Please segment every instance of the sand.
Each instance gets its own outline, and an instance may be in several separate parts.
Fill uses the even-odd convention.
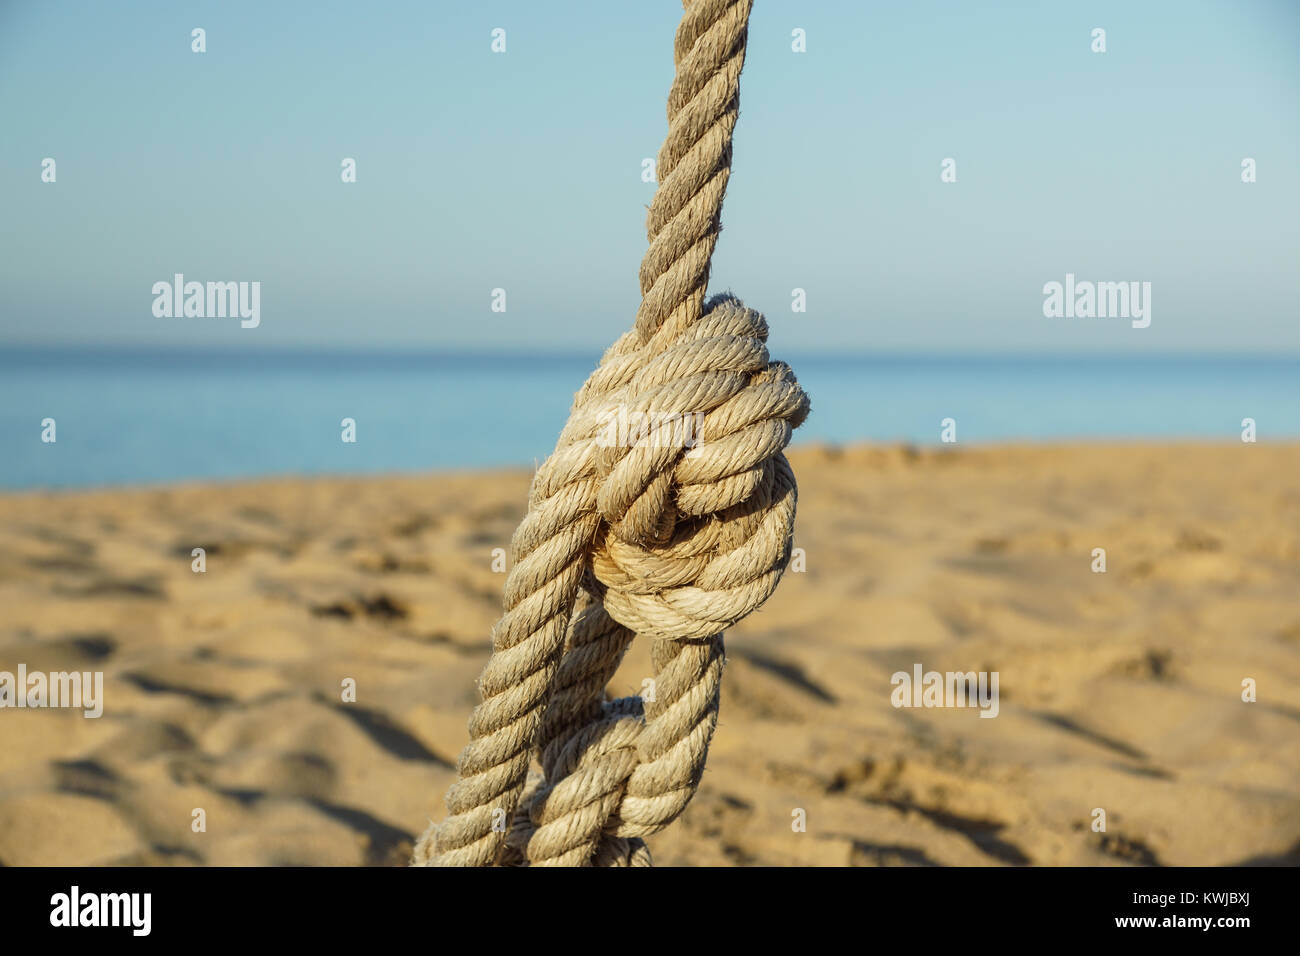
[[[806,572],[788,574],[769,605],[730,632],[720,723],[701,790],[682,819],[649,842],[659,864],[976,865],[1300,863],[1300,445],[1110,445],[919,451],[903,447],[803,448],[792,453],[801,488],[796,545],[805,551]],[[0,669],[103,671],[104,716],[54,709],[0,709],[0,864],[402,865],[452,779],[505,576],[492,570],[494,548],[505,548],[526,499],[527,471],[351,479],[288,480],[0,497]],[[894,708],[890,676],[918,665],[935,671],[998,671],[998,717],[967,708]],[[650,671],[648,649],[637,641],[610,690],[635,694]],[[194,547],[206,548],[206,572],[191,571]],[[1106,548],[1106,573],[1093,572],[1093,548]],[[1242,701],[1243,679],[1257,681],[1257,701]],[[344,680],[356,681],[356,703],[341,700]],[[1106,832],[1094,832],[1095,809],[1105,810]]]

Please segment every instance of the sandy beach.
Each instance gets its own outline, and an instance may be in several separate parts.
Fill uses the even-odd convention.
[[[788,574],[767,606],[728,633],[721,718],[701,790],[683,817],[648,843],[659,865],[1300,864],[1300,444],[1130,444],[931,449],[798,447],[790,454],[801,486],[796,540],[807,570]],[[68,709],[0,709],[0,864],[403,865],[453,779],[505,578],[492,567],[525,508],[528,470],[363,479],[294,479],[0,497],[0,671],[103,671],[103,717]],[[998,716],[985,720],[971,707],[893,707],[891,674],[924,670],[999,673]],[[650,672],[648,647],[637,641],[610,690],[633,695]],[[1242,701],[1245,679],[1256,681],[1257,701]],[[194,572],[193,548],[205,549],[206,570]],[[342,700],[346,680],[355,681],[356,702]],[[807,832],[791,827],[802,809]]]

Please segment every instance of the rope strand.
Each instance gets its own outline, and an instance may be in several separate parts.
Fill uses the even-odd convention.
[[[658,159],[660,183],[646,219],[649,244],[639,271],[642,300],[633,328],[613,344],[577,395],[555,450],[533,477],[528,512],[513,536],[501,619],[493,630],[493,652],[479,680],[481,700],[468,723],[471,736],[446,799],[449,816],[423,833],[414,853],[416,865],[650,865],[644,838],[666,826],[684,810],[699,784],[717,718],[724,653],[721,633],[767,600],[789,560],[797,491],[783,448],[808,412],[808,400],[787,365],[769,360],[765,319],[730,295],[704,299],[729,174],[751,0],[687,0],[673,49],[677,73],[668,97],[668,132]],[[635,635],[653,639],[654,694],[606,701],[605,688]],[[632,435],[617,434],[626,420],[641,423]],[[675,425],[671,430],[644,426],[660,420]],[[535,755],[542,773],[528,776]]]

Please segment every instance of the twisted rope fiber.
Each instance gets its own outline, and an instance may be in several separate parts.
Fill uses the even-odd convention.
[[[459,757],[459,779],[447,793],[448,818],[425,831],[415,849],[415,865],[650,865],[643,838],[664,828],[683,811],[699,784],[716,721],[724,656],[721,633],[770,597],[789,559],[796,502],[796,481],[782,451],[809,411],[808,399],[788,366],[768,358],[766,321],[729,294],[705,301],[710,259],[719,234],[751,0],[687,0],[675,44],[676,76],[668,99],[668,133],[657,162],[660,184],[647,215],[649,246],[640,269],[641,304],[633,327],[613,344],[577,395],[555,450],[533,477],[527,514],[513,535],[503,614],[493,632],[493,652],[479,680],[480,701],[469,722],[471,741]],[[634,635],[653,639],[654,698],[606,699],[605,689]],[[609,441],[609,423],[618,408],[656,420],[689,416],[696,424],[692,443],[664,440],[663,429],[639,433],[633,441]],[[528,774],[535,755],[542,772]]]

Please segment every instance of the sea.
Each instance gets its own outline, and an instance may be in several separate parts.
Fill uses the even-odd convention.
[[[288,475],[353,475],[536,465],[551,452],[575,392],[599,359],[599,354],[489,354],[466,352],[361,352],[184,351],[0,347],[0,489],[65,489]],[[946,436],[960,445],[1087,440],[1242,440],[1244,419],[1252,419],[1258,441],[1300,439],[1300,356],[948,356],[844,353],[785,356],[811,397],[813,411],[795,441],[842,444],[860,441],[940,445]],[[355,442],[343,440],[349,418]]]

